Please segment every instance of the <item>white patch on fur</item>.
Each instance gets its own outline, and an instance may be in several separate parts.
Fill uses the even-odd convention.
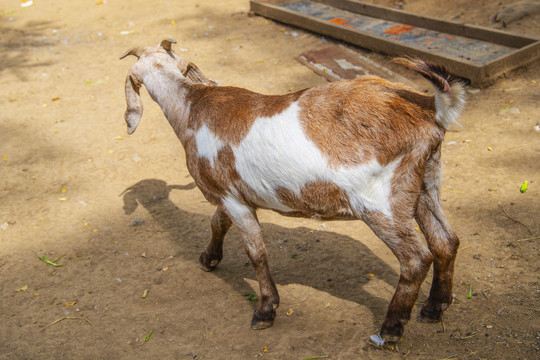
[[[436,108],[436,119],[438,123],[442,125],[445,130],[448,130],[454,124],[461,127],[457,120],[465,104],[464,93],[465,92],[463,86],[459,83],[451,84],[451,93],[449,94],[443,93],[437,89],[436,90],[435,102]]]
[[[243,181],[248,184],[265,203],[256,205],[285,212],[294,211],[279,201],[275,191],[279,188],[286,188],[299,197],[303,187],[310,182],[332,182],[345,191],[350,199],[349,213],[359,216],[365,210],[376,211],[392,217],[389,198],[393,174],[402,159],[398,158],[387,166],[382,166],[374,159],[367,159],[365,164],[354,166],[333,168],[329,166],[328,160],[314,143],[306,137],[299,119],[299,105],[295,103],[281,113],[270,117],[257,118],[250,131],[241,143],[233,149],[236,161],[236,168]]]
[[[222,204],[233,221],[240,229],[245,234],[255,234],[260,231],[260,227],[255,216],[251,209],[237,200],[234,196],[229,193],[223,200]],[[259,242],[257,237],[247,236],[243,238],[251,253],[258,253],[264,245]]]
[[[222,148],[223,144],[209,129],[205,124],[195,133],[195,138],[199,157],[205,158],[209,160],[211,167],[213,167],[216,159],[217,159],[218,153]]]
[[[242,204],[232,195],[228,194],[223,200],[223,205],[231,217],[236,220],[241,219],[248,216],[252,214],[249,208]]]

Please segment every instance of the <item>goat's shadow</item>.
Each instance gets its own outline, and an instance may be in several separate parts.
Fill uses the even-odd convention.
[[[365,284],[373,280],[370,273],[387,283],[393,288],[397,285],[398,276],[394,270],[359,241],[345,235],[324,231],[316,231],[303,227],[291,229],[273,224],[263,223],[261,227],[269,255],[271,272],[277,285],[298,284],[329,293],[331,295],[366,306],[373,313],[375,322],[382,321],[389,301],[374,295],[364,289]],[[186,190],[196,188],[194,183],[185,186],[169,185],[164,181],[156,179],[145,179],[129,187],[123,192],[124,210],[127,215],[133,213],[139,204],[147,210],[162,231],[168,232],[179,246],[178,256],[197,263],[199,254],[204,250],[210,238],[210,217],[187,212],[179,208],[170,200],[169,195],[173,189]],[[239,235],[234,226],[225,238],[223,260],[216,270],[207,276],[217,276],[230,284],[241,292],[247,288],[243,278],[255,279],[253,271],[244,252]],[[189,236],[195,232],[199,233],[197,237]],[[385,298],[389,299],[389,294],[385,293]],[[205,232],[206,236],[201,237],[200,234]],[[389,291],[382,288],[378,291]]]

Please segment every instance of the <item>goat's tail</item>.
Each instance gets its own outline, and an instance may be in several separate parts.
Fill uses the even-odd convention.
[[[460,126],[457,119],[465,103],[464,96],[465,91],[463,80],[449,73],[444,66],[415,58],[397,58],[394,61],[420,74],[427,79],[434,85],[436,92],[435,96],[436,114],[436,121],[447,131],[452,124]]]

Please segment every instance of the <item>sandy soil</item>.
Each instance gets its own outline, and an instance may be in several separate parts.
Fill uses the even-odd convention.
[[[259,214],[270,257],[270,263],[282,302],[273,328],[254,332],[249,326],[254,304],[244,295],[257,293],[258,287],[237,231],[233,228],[227,238],[224,260],[214,273],[203,273],[196,263],[209,238],[209,221],[214,209],[195,187],[186,169],[184,152],[156,104],[143,92],[145,114],[136,134],[128,138],[123,118],[125,73],[135,59],[117,60],[131,47],[153,45],[168,37],[178,40],[177,51],[196,63],[211,79],[268,94],[286,93],[326,82],[292,59],[302,51],[326,45],[328,39],[258,17],[250,17],[248,0],[151,1],[37,0],[27,8],[18,0],[0,0],[0,320],[0,359],[147,359],[299,359],[327,355],[333,359],[532,359],[540,357],[539,329],[540,131],[534,128],[539,120],[540,84],[538,62],[509,74],[487,90],[468,90],[468,104],[461,120],[465,131],[448,134],[442,150],[445,161],[443,198],[446,212],[461,240],[455,275],[456,301],[445,315],[444,325],[409,322],[404,339],[394,352],[376,349],[366,341],[379,327],[398,279],[398,261],[362,222],[325,222],[287,218],[266,211]],[[488,26],[499,5],[510,1],[377,1],[391,6],[404,5],[405,10]],[[539,35],[539,14],[510,24],[506,30]],[[38,260],[41,255],[53,260],[63,255],[57,268]],[[430,281],[424,285],[419,303],[426,298]],[[373,57],[385,64],[389,59],[372,53]],[[527,192],[519,193],[525,179],[529,184]]]

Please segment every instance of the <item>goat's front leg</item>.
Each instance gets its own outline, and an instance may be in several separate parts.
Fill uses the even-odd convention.
[[[199,259],[199,266],[205,271],[210,271],[214,270],[222,259],[223,255],[222,249],[224,237],[231,226],[232,222],[229,216],[221,205],[219,205],[214,214],[211,223],[212,238],[206,249],[201,255]]]
[[[251,261],[260,287],[260,297],[257,308],[253,316],[251,326],[254,329],[264,329],[271,326],[276,315],[276,311],[279,305],[279,295],[275,284],[271,276],[268,264],[267,251],[263,241],[260,226],[254,209],[242,204],[234,198],[228,198],[224,201],[224,205],[234,224],[239,227],[244,243],[245,250]]]
[[[377,235],[387,244],[399,261],[400,265],[400,278],[395,292],[389,305],[386,316],[380,331],[380,335],[375,335],[370,339],[378,345],[382,345],[387,342],[394,343],[400,340],[404,331],[404,326],[410,319],[410,315],[419,293],[420,287],[428,272],[433,258],[429,250],[414,231],[412,220],[402,221],[391,219],[379,214],[367,216],[367,223]]]

